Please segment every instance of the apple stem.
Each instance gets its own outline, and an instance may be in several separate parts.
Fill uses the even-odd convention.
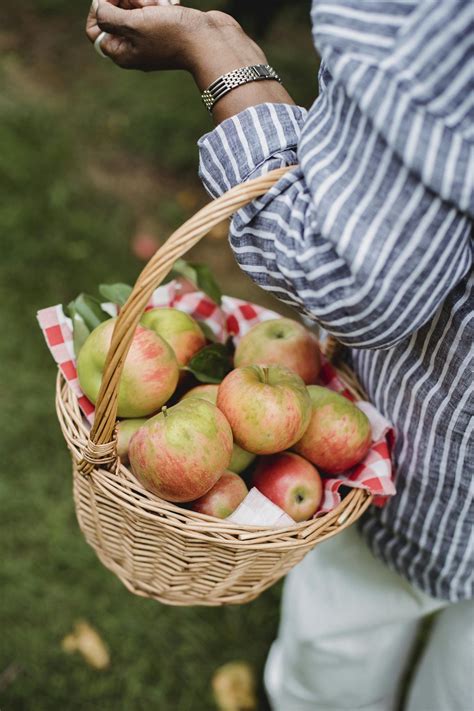
[[[167,406],[163,406],[161,409],[161,411],[166,419],[167,415],[168,416],[167,410]]]
[[[265,366],[262,368],[263,372],[263,378],[264,384],[268,384],[269,368]]]

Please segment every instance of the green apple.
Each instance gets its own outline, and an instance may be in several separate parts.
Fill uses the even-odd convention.
[[[147,421],[146,418],[134,418],[132,419],[125,419],[118,422],[117,427],[117,453],[122,463],[126,465],[129,461],[128,454],[130,440],[137,430]]]

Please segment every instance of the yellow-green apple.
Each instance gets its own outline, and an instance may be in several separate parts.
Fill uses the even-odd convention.
[[[293,449],[312,462],[324,472],[330,474],[335,474],[343,472],[352,467],[362,460],[370,447],[372,436],[370,423],[366,415],[349,400],[336,392],[320,386],[308,386],[308,390],[312,403],[311,417],[309,425],[303,436],[295,445]]]
[[[234,442],[231,460],[229,464],[229,470],[235,473],[239,474],[245,471],[256,458],[256,454],[249,452],[245,450]]]
[[[174,353],[169,345],[162,338],[152,331],[139,325],[135,331],[130,349],[126,358],[119,386],[118,401],[118,416],[126,418],[142,417],[157,411],[174,393],[179,377],[179,367]],[[106,359],[111,341],[116,319],[109,319],[98,326],[88,337],[80,351],[77,362],[77,369],[80,386],[88,398],[95,404],[99,392]]]
[[[297,374],[285,367],[277,365],[262,366],[252,365],[235,369],[226,376],[218,387],[217,405],[227,418],[231,426],[235,442],[244,449],[255,454],[272,454],[289,448],[301,438],[309,422],[311,411],[311,401],[304,382]]]
[[[304,458],[291,452],[283,452],[270,456],[261,458],[258,463],[253,478],[253,485],[274,503],[280,507],[297,522],[308,520],[317,510],[321,501],[323,489],[321,478],[316,468]]]
[[[128,456],[129,444],[132,437],[139,428],[147,421],[146,418],[134,418],[132,419],[125,419],[118,422],[117,427],[117,453],[120,459],[123,464],[128,464],[129,460]]]
[[[148,311],[142,316],[141,323],[144,326],[151,329],[169,343],[175,353],[178,362],[181,367],[186,365],[192,357],[197,352],[206,345],[206,338],[198,324],[191,316],[184,312],[174,308],[162,307],[158,307]]]
[[[279,318],[262,322],[254,326],[248,333],[243,336],[238,344],[235,352],[234,361],[236,367],[257,364],[277,364],[286,366],[298,374],[306,384],[316,383],[320,370],[320,351],[316,337],[301,324],[289,318]]]
[[[234,442],[231,460],[228,468],[232,472],[239,474],[249,467],[256,457],[256,455],[246,451]],[[218,384],[204,384],[193,388],[186,393],[182,399],[194,397],[200,397],[216,405],[217,401]]]
[[[245,498],[248,492],[247,486],[241,477],[237,474],[231,471],[224,471],[214,486],[203,496],[192,503],[190,508],[196,512],[219,518],[228,518],[233,512]]]
[[[166,500],[176,502],[186,502],[194,500],[202,496],[212,488],[229,464],[233,445],[231,428],[222,412],[214,405],[201,398],[189,398],[169,408],[163,408],[162,412],[151,418],[135,433],[130,442],[129,455],[132,471],[145,488]]]
[[[183,395],[182,399],[192,398],[196,397],[204,399],[211,403],[215,405],[216,404],[217,396],[218,384],[202,384],[192,388],[187,392]]]

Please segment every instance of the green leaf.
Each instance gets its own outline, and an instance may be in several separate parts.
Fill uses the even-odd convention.
[[[99,324],[111,318],[110,315],[103,310],[99,301],[95,298],[82,292],[75,300],[69,303],[65,310],[72,319],[78,314],[82,319],[86,327],[91,331],[95,329]]]
[[[189,362],[185,369],[191,372],[200,382],[207,383],[220,383],[228,372],[232,370],[233,366],[231,354],[227,345],[219,344],[212,344],[201,349]]]
[[[192,264],[191,266],[197,274],[197,283],[198,287],[212,299],[216,304],[221,305],[222,297],[221,291],[210,269],[207,265],[197,264]]]
[[[189,265],[186,261],[182,259],[178,259],[174,264],[172,269],[169,275],[169,277],[166,281],[179,277],[183,277],[187,279],[193,283],[197,285],[197,274],[194,268]]]
[[[216,304],[221,305],[222,293],[210,269],[207,265],[193,263],[189,263],[182,259],[178,259],[174,264],[172,269],[166,281],[179,277],[184,277],[193,283],[199,289],[211,298]]]
[[[71,317],[73,325],[73,342],[75,355],[77,360],[79,353],[87,338],[91,332],[80,315],[76,311]]]
[[[99,301],[93,297],[82,292],[78,297],[63,308],[64,312],[71,318],[73,329],[73,342],[76,359],[85,341],[92,331],[101,323],[111,318],[109,314],[102,309]]]
[[[119,306],[123,306],[126,302],[132,291],[132,287],[124,283],[116,283],[114,284],[103,284],[99,285],[99,294],[105,299]]]

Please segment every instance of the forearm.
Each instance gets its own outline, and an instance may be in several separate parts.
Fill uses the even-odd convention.
[[[203,33],[202,42],[207,50],[203,51],[203,45],[197,45],[190,58],[190,70],[201,93],[213,82],[225,73],[247,66],[262,64],[268,64],[268,60],[260,47],[247,36],[235,22],[231,21],[218,27],[210,23],[208,31]],[[216,125],[250,107],[264,103],[295,103],[282,84],[274,80],[266,80],[246,84],[232,90],[216,103],[211,114]]]
[[[294,105],[294,102],[291,97],[281,84],[276,81],[269,80],[265,81],[253,82],[234,89],[221,99],[216,104],[212,111],[212,117],[215,125],[219,125],[222,121],[233,116],[250,107],[265,103],[284,103]]]

